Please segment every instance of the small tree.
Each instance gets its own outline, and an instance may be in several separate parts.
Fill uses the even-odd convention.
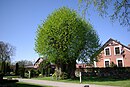
[[[9,74],[11,70],[10,69],[10,63],[8,61],[6,64],[6,73]]]
[[[26,60],[22,60],[17,62],[19,66],[18,70],[19,68],[19,71],[18,71],[21,77],[24,77],[25,71],[25,66],[29,65],[33,65],[34,64],[30,61]]]
[[[46,75],[44,76],[49,76],[50,72],[50,67],[51,69],[50,64],[50,62],[46,59],[42,61],[39,66],[39,70],[43,76]]]
[[[15,70],[15,75],[19,75],[19,71],[18,73],[19,69],[19,64],[17,62],[15,66],[16,67]]]

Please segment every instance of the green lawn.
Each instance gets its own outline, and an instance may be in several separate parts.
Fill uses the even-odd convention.
[[[82,78],[82,83],[85,84],[91,84],[102,85],[117,86],[126,87],[130,87],[130,79],[124,80],[115,79],[109,78],[96,78],[90,77],[92,78],[88,77],[90,78]],[[37,77],[39,78],[34,78],[32,79],[43,80],[57,81],[64,82],[75,83],[79,83],[79,78],[78,78],[74,80],[70,79],[62,80],[55,80],[50,77]],[[43,86],[35,85],[33,84],[33,86],[32,85],[32,84],[23,83],[18,82],[17,84],[19,85],[16,87],[30,87],[30,86],[34,87],[50,87],[48,86]],[[24,86],[25,85],[27,86]]]
[[[6,85],[10,87],[54,87],[52,86],[43,86],[35,84],[27,83],[22,82],[18,82],[15,84],[11,84],[13,83],[9,84],[7,83],[3,85]],[[21,76],[4,76],[4,78],[19,78]],[[0,85],[0,87],[1,87],[1,86]]]
[[[12,83],[0,84],[4,86],[0,86],[1,87],[54,87],[52,86],[47,86],[43,85],[45,86],[34,84],[21,82],[16,82],[18,83]]]
[[[107,78],[94,78],[90,77],[92,78],[84,78],[82,81],[82,83],[86,84],[84,83],[89,84],[103,85],[116,86],[126,87],[130,87],[130,79],[124,80],[115,79]],[[59,80],[58,81],[63,82],[75,83],[79,83],[79,78],[78,78],[74,80],[70,79],[63,80]],[[57,80],[52,80],[52,78],[50,77],[42,77],[38,78],[33,78],[35,79],[42,80],[46,80],[57,81]]]
[[[53,87],[51,86],[44,86],[33,84],[28,83],[18,82],[18,84],[17,82],[15,86],[18,87]]]
[[[20,76],[3,76],[6,78],[20,78]]]

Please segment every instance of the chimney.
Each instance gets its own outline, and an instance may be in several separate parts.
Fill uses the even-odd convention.
[[[130,48],[130,44],[128,44],[128,48]]]

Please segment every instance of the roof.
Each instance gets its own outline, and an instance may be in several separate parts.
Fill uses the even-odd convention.
[[[42,60],[41,56],[40,58],[38,58],[36,62],[35,61],[34,66],[41,58]]]
[[[32,66],[25,66],[25,68],[34,68],[33,64]]]
[[[41,57],[39,58],[38,58],[36,62],[35,61],[34,65],[38,62],[39,62],[40,59],[46,60],[48,58],[46,57]]]
[[[111,41],[115,41],[117,43],[130,50],[130,48],[127,46],[126,46],[118,41],[111,38],[100,48],[100,51],[102,51],[104,47],[105,48]]]

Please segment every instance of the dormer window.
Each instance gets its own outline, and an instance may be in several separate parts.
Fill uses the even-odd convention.
[[[106,56],[111,55],[110,50],[110,48],[108,47],[106,48],[105,48],[104,52],[105,50],[105,54]]]
[[[120,47],[115,47],[114,51],[115,49],[115,55],[119,55],[121,52],[121,51]]]

